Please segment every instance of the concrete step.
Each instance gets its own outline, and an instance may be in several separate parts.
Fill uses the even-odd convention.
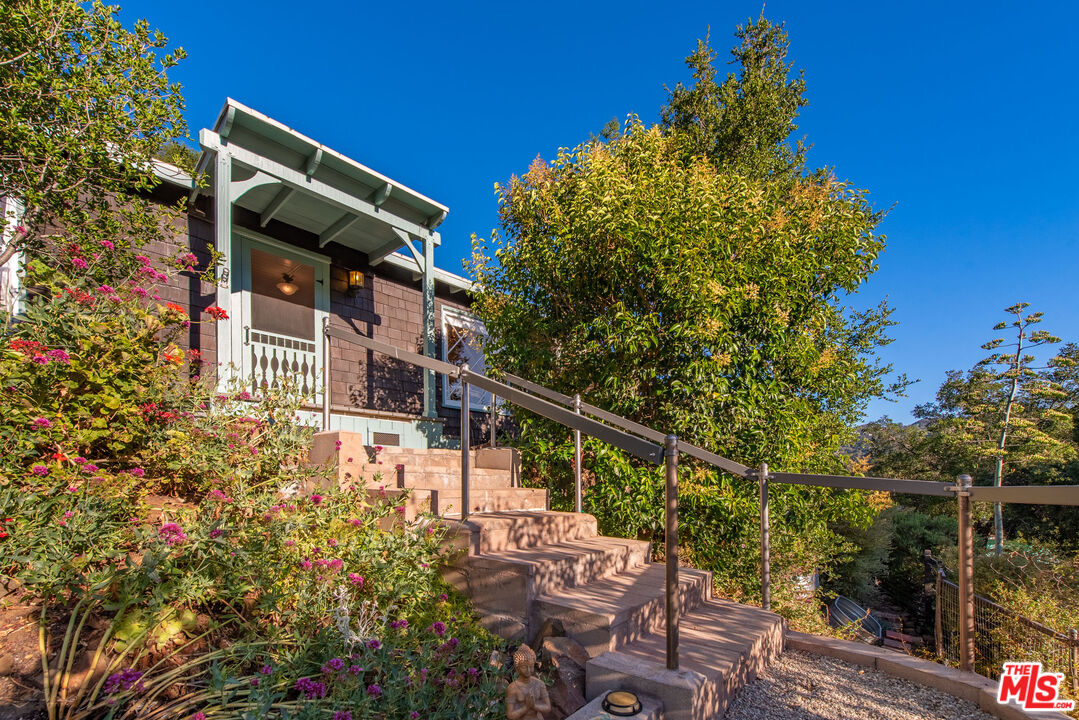
[[[470,513],[483,513],[513,511],[544,511],[547,503],[547,491],[542,489],[522,488],[506,488],[496,489],[470,488]],[[460,517],[462,504],[461,489],[434,490],[424,490],[431,493],[431,507],[434,514],[443,517]]]
[[[591,658],[586,667],[586,698],[594,698],[614,689],[625,689],[654,696],[662,702],[664,720],[712,720],[721,718],[736,693],[782,652],[784,640],[784,620],[777,615],[760,609],[722,600],[712,599],[685,613],[680,620],[679,647],[679,670],[668,671],[665,664],[666,640],[662,631],[647,634],[614,651]]]
[[[429,470],[413,471],[407,466],[402,474],[404,487],[419,487],[435,489],[460,490],[462,484],[460,469],[449,472],[441,472]],[[470,469],[469,476],[470,488],[491,489],[513,488],[511,474],[507,471],[476,468]]]
[[[599,580],[643,566],[649,559],[649,542],[603,537],[594,537],[524,549],[512,549],[459,558],[443,575],[447,581],[470,598],[481,613],[510,616],[519,619],[527,638],[533,637],[542,621],[533,611],[533,605],[540,596]]]
[[[628,570],[620,574],[576,587],[569,587],[544,594],[534,602],[533,613],[539,623],[546,619],[561,619],[567,635],[582,644],[592,657],[610,650],[616,650],[663,627],[665,622],[665,565],[650,564]],[[709,572],[681,567],[679,575],[679,595],[684,613],[699,606],[711,598],[711,576]]]
[[[466,523],[455,530],[459,534],[467,533],[470,554],[477,555],[516,549],[525,549],[597,537],[597,525],[595,517],[584,513],[544,511],[511,513],[487,513],[480,515],[470,515]]]

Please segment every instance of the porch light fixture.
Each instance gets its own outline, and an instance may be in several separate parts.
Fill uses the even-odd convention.
[[[276,284],[277,289],[285,295],[290,296],[296,293],[300,289],[293,281],[293,276],[287,273],[283,273],[283,281]]]
[[[350,295],[354,295],[358,293],[358,291],[364,287],[364,272],[356,270],[351,270],[348,274],[348,290]]]

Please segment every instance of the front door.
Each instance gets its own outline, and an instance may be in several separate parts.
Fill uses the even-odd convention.
[[[329,309],[329,260],[320,256],[270,241],[234,233],[241,267],[240,318],[238,328],[241,332],[241,371],[245,388],[254,394],[268,388],[280,388],[289,383],[313,404],[321,403],[323,352],[321,337],[322,320]]]

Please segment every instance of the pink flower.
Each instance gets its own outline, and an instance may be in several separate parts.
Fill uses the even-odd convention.
[[[99,245],[104,248],[108,250],[113,250],[115,247],[114,243],[108,240],[100,241]]]
[[[359,588],[362,588],[364,583],[364,577],[359,575],[355,573],[349,573],[347,576],[348,580]]]
[[[334,713],[332,720],[353,720],[353,717],[350,711],[346,710],[342,710]]]
[[[166,523],[159,529],[159,536],[165,540],[166,544],[170,546],[184,542],[187,538],[181,527],[176,523]]]
[[[87,270],[89,266],[87,262],[83,259],[79,257],[73,257],[71,261],[73,266],[80,270]]]
[[[144,265],[148,265],[151,261],[148,257],[141,255],[135,255],[135,259]]]
[[[47,467],[42,465],[35,465],[31,468],[31,472],[36,475],[44,477],[49,475],[49,471]]]
[[[62,349],[54,349],[47,353],[48,357],[63,364],[70,364],[70,357],[67,352]]]
[[[97,288],[97,291],[103,294],[111,295],[115,293],[115,289],[110,286],[103,284]]]
[[[148,297],[148,291],[140,286],[136,286],[133,290],[135,294],[141,297]]]
[[[72,511],[65,511],[63,515],[64,519],[69,519],[74,516],[75,513]]]
[[[323,497],[317,493],[311,495],[310,498],[313,504],[318,505],[322,503]]]
[[[47,419],[43,417],[36,417],[32,422],[33,425],[44,428],[48,428],[51,427],[51,422]]]
[[[32,359],[33,363],[41,365],[45,365],[49,362],[46,356],[40,354],[36,354]]]
[[[210,531],[209,536],[210,538],[214,538],[218,537],[223,534],[223,530],[221,529],[215,529]]]
[[[140,477],[140,478],[145,476],[145,470],[140,467],[136,467],[128,470],[127,472],[131,475],[136,477]]]
[[[200,711],[191,716],[190,720],[206,720],[206,714]]]

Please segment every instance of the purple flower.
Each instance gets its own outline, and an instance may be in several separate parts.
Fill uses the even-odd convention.
[[[444,636],[446,632],[446,627],[444,623],[440,621],[436,621],[430,626],[430,630],[435,634],[440,637]]]
[[[260,673],[264,675],[271,675],[274,671],[273,667],[268,664],[264,664],[262,668],[260,669]]]
[[[320,699],[326,696],[326,684],[306,678],[302,678],[295,683],[295,688],[302,693],[306,699]]]
[[[416,711],[411,711],[410,715],[410,719],[413,720],[417,720],[420,716],[418,712]]]
[[[79,257],[73,257],[71,260],[73,266],[80,270],[85,270],[89,267],[87,262],[83,259]]]
[[[47,428],[51,427],[51,422],[47,419],[43,417],[38,417],[32,421],[32,424],[38,427]]]
[[[257,678],[253,678],[249,680],[251,687],[257,687],[259,684],[259,679]]]
[[[166,544],[170,546],[184,542],[187,538],[181,527],[176,523],[166,523],[159,529],[159,536],[165,540]]]
[[[48,357],[63,364],[70,364],[70,357],[67,352],[61,349],[55,349],[47,352]]]
[[[120,672],[110,675],[107,679],[104,688],[106,694],[113,694],[121,690],[128,691],[133,689],[137,692],[143,691],[143,684],[141,681],[142,673],[133,668],[129,668]]]
[[[49,360],[45,355],[37,354],[33,357],[31,362],[36,363],[34,364],[44,365],[48,364]]]
[[[370,639],[366,644],[369,649],[376,650],[380,649],[382,645],[378,639]]]
[[[367,687],[367,692],[370,696],[374,697],[378,697],[382,695],[382,690],[380,686],[376,684],[372,684]]]
[[[217,538],[223,534],[223,530],[218,528],[219,529],[214,529],[210,531],[209,536],[211,538]]]
[[[348,671],[353,675],[358,675],[363,672],[364,668],[358,665],[354,664],[350,666]]]
[[[402,629],[407,628],[408,624],[408,620],[403,619],[390,622],[390,627],[394,629]]]
[[[322,672],[325,674],[329,674],[342,671],[344,668],[344,661],[340,658],[335,657],[325,663],[322,667]]]
[[[346,710],[342,710],[334,713],[332,720],[353,720],[353,717],[350,711]]]
[[[31,472],[36,475],[44,477],[49,475],[49,471],[47,467],[42,465],[35,465],[31,468]]]

